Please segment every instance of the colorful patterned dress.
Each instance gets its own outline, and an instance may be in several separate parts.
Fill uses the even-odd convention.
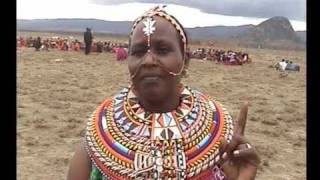
[[[96,110],[88,121],[85,138],[87,151],[92,161],[92,168],[90,180],[97,180],[114,179],[118,180],[133,179],[175,179],[179,180],[188,179],[208,179],[217,180],[226,178],[223,172],[218,166],[222,159],[219,152],[220,138],[225,138],[229,143],[233,134],[233,122],[231,117],[224,107],[218,102],[210,97],[188,87],[185,87],[181,94],[179,107],[172,112],[160,113],[151,113],[144,110],[139,104],[138,99],[129,88],[125,88],[112,98],[104,101]]]

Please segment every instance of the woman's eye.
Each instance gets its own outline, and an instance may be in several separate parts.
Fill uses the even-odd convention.
[[[168,53],[169,51],[169,49],[164,47],[163,47],[161,48],[160,48],[157,50],[158,54],[164,55]]]
[[[134,50],[136,51],[132,51],[131,55],[134,56],[138,57],[142,57],[145,53],[145,51],[141,50]]]

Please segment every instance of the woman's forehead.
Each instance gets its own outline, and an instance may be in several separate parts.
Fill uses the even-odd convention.
[[[165,19],[161,17],[155,16],[156,17],[152,17],[152,18],[155,22],[154,26],[155,28],[154,32],[151,35],[151,39],[155,39],[168,40],[172,42],[175,41],[178,43],[179,43],[178,34],[177,30],[174,27],[170,22]],[[147,34],[146,36],[143,29],[145,28],[145,26],[144,21],[145,23],[145,19],[144,19],[138,23],[132,34],[131,39],[132,44],[138,43],[147,39]]]

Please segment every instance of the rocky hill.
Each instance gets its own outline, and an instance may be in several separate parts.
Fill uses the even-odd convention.
[[[305,32],[295,32],[289,20],[284,17],[276,16],[262,22],[249,30],[239,34],[234,37],[238,40],[240,45],[262,48],[268,48],[279,49],[277,48],[286,49],[305,49]]]
[[[287,18],[278,16],[277,17],[273,17],[265,21],[264,21],[253,28],[245,32],[238,35],[237,37],[252,40],[257,41],[266,40],[264,41],[281,40],[287,40],[298,41],[300,40],[291,25],[289,20]]]

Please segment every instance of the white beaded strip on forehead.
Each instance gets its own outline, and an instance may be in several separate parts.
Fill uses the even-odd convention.
[[[162,17],[169,21],[175,28],[178,31],[182,41],[184,45],[183,49],[185,54],[187,47],[187,40],[186,35],[183,29],[179,23],[172,17],[174,16],[169,15],[165,10],[164,12],[163,7],[161,7],[157,6],[157,7],[151,9],[146,12],[141,16],[139,17],[134,21],[130,35],[131,37],[132,35],[134,30],[139,22],[143,19],[147,17],[158,16]]]
[[[144,27],[142,31],[143,31],[146,36],[148,37],[147,39],[148,51],[150,51],[150,38],[152,37],[150,37],[154,32],[156,29],[154,25],[155,25],[155,21],[150,17],[147,17],[145,21],[143,23],[145,27]]]

